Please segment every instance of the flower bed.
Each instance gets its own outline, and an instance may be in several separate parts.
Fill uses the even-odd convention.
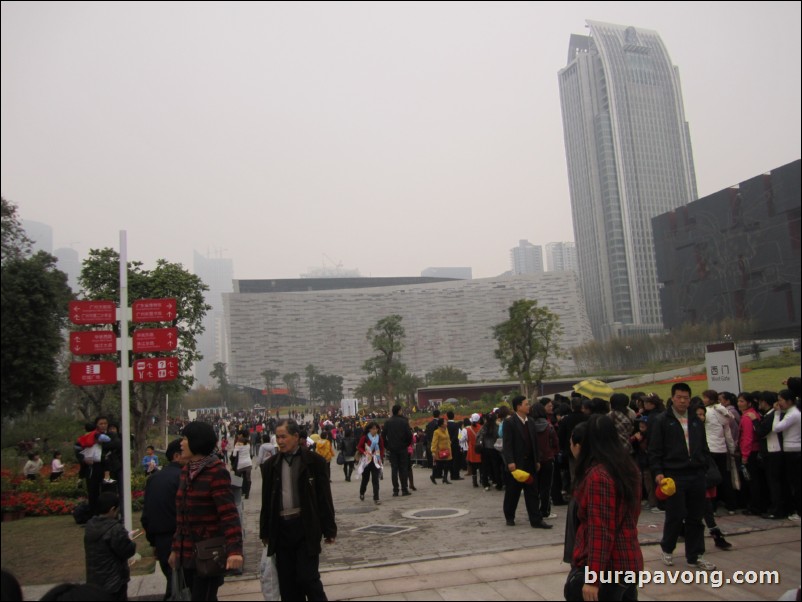
[[[0,506],[4,512],[15,511],[24,511],[26,516],[41,516],[64,515],[71,514],[79,500],[46,497],[38,493],[28,492],[3,492],[0,501]]]

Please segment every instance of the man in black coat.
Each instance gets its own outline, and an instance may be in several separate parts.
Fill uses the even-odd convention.
[[[529,402],[525,396],[519,395],[512,399],[513,414],[503,422],[503,457],[506,468],[505,477],[506,488],[503,506],[507,526],[514,526],[517,507],[522,490],[523,492],[531,528],[551,529],[552,525],[545,523],[540,512],[536,475],[540,467],[537,445],[537,435],[534,420],[529,419]],[[530,474],[530,481],[522,483],[515,479],[511,474],[516,470],[522,470]]]
[[[337,531],[329,478],[325,469],[326,461],[319,455],[300,445],[300,428],[294,420],[286,419],[277,423],[276,436],[279,453],[270,458],[264,466],[262,490],[262,505],[260,517],[260,538],[271,556],[275,553],[281,600],[327,600],[319,574],[320,539],[324,537],[327,544],[334,543]]]
[[[180,461],[181,453],[181,439],[176,439],[167,446],[166,454],[169,464],[149,477],[146,483],[143,512],[141,518],[147,540],[153,548],[161,569],[167,580],[165,600],[169,599],[171,595],[171,569],[168,563],[172,545],[172,540],[176,527],[176,496],[179,486],[182,465]]]
[[[455,412],[450,409],[447,413],[448,420],[447,427],[451,443],[452,462],[451,463],[451,480],[460,480],[464,479],[460,475],[461,461],[461,452],[459,442],[459,436],[460,424],[455,421]]]
[[[433,418],[426,426],[424,431],[425,437],[425,443],[424,448],[427,461],[427,467],[431,469],[434,465],[431,449],[434,431],[438,428],[438,421],[440,414],[439,408],[432,411]]]
[[[392,409],[392,417],[385,422],[383,432],[385,443],[392,469],[391,474],[393,489],[393,496],[399,496],[399,475],[401,493],[404,497],[410,495],[408,488],[408,475],[409,459],[408,448],[412,441],[412,431],[407,418],[400,415],[401,405],[395,405]]]
[[[679,536],[684,529],[686,559],[690,566],[703,570],[714,570],[716,566],[703,558],[705,548],[703,519],[706,503],[706,482],[705,478],[709,454],[704,423],[690,410],[691,388],[685,383],[674,383],[672,387],[671,405],[665,412],[657,416],[649,428],[649,464],[656,486],[660,486],[665,478],[672,478],[675,484],[676,492],[667,499],[663,536],[660,543],[663,563],[670,567],[674,565],[673,555]]]

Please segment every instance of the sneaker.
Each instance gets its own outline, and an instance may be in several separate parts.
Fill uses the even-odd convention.
[[[116,480],[114,479],[108,478],[110,479],[103,479],[103,483],[106,484],[112,484],[116,483]]]
[[[403,491],[401,495],[404,496],[410,496],[411,494],[411,492],[409,491]]]
[[[708,561],[700,556],[696,562],[688,562],[689,566],[694,567],[698,569],[707,571],[708,570],[716,570],[716,565]]]
[[[490,487],[489,486],[485,486],[484,489],[484,491],[490,491]]]
[[[558,515],[556,513],[552,513],[547,516],[544,517],[544,519],[553,519],[557,518]]]
[[[660,508],[656,506],[652,508],[651,508],[650,512],[656,514],[661,514],[665,513],[665,511],[660,509]]]
[[[381,505],[381,501],[379,499],[375,499],[377,500],[374,500],[374,504],[377,505]]]
[[[673,555],[665,552],[661,551],[661,559],[663,563],[667,566],[673,566],[674,564]]]
[[[788,516],[788,520],[794,521],[796,522],[800,521],[800,515],[796,513],[794,513]]]
[[[359,496],[361,501],[364,501],[365,496],[364,494],[360,494],[360,496]]]

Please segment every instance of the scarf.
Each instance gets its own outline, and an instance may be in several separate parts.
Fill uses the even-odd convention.
[[[373,435],[368,432],[368,438],[370,442],[370,453],[376,453],[380,451],[379,442],[379,435]]]
[[[189,481],[193,481],[204,468],[210,465],[219,459],[216,454],[213,453],[197,461],[191,461],[188,463]]]

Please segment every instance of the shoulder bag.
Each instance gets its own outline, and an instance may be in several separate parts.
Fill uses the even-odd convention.
[[[227,556],[226,551],[226,542],[225,537],[216,537],[196,542],[193,547],[193,551],[196,572],[201,578],[215,577],[224,575],[226,571]]]

